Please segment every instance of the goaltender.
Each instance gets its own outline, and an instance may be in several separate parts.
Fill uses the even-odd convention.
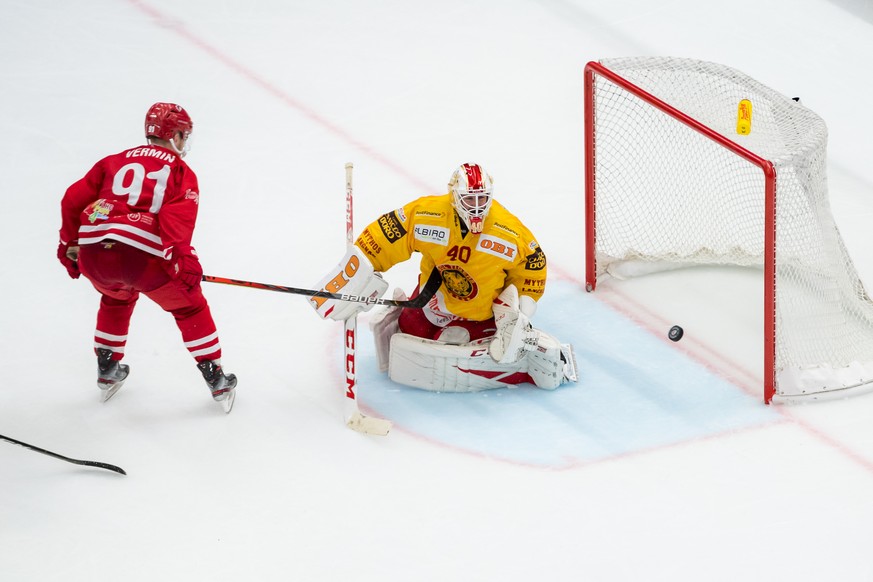
[[[376,315],[371,322],[381,368],[394,382],[427,390],[465,392],[531,382],[540,388],[553,389],[565,382],[577,380],[572,348],[530,324],[546,285],[546,257],[527,226],[493,198],[493,180],[479,164],[464,163],[452,174],[447,194],[422,197],[384,215],[365,228],[340,263],[321,280],[316,288],[362,296],[381,296],[389,285],[379,274],[410,258],[415,251],[421,254],[419,285],[412,293],[413,299],[435,268],[441,275],[442,285],[423,309],[391,307]],[[373,305],[315,298],[311,301],[321,317],[342,321]],[[395,299],[406,299],[401,289],[394,290]]]

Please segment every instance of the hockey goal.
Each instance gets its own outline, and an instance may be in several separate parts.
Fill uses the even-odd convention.
[[[698,265],[736,265],[763,268],[764,338],[764,401],[789,401],[855,393],[873,387],[873,306],[859,278],[834,221],[828,201],[826,177],[827,128],[820,117],[802,105],[729,67],[688,58],[613,58],[587,64],[585,71],[586,195],[586,278],[588,291],[594,291],[599,276],[623,278],[671,268]]]

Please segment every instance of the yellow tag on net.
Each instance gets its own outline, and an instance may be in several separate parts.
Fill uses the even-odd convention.
[[[737,133],[741,135],[747,135],[751,132],[752,112],[752,104],[750,100],[746,99],[742,99],[739,103],[737,117]]]

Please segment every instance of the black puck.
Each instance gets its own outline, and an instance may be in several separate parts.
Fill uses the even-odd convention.
[[[677,325],[673,325],[675,326],[671,327],[668,333],[668,338],[674,342],[678,341],[683,337],[684,333],[683,328]]]

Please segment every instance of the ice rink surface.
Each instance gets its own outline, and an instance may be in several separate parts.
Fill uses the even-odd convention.
[[[873,580],[873,395],[797,406],[762,404],[762,283],[760,271],[705,268],[604,284],[593,295],[584,292],[582,71],[586,62],[606,57],[648,55],[687,57],[729,64],[786,95],[798,97],[829,124],[829,185],[834,215],[863,280],[873,285],[869,224],[873,215],[873,117],[870,113],[873,13],[864,0],[610,1],[325,2],[117,0],[68,2],[6,0],[0,11],[0,107],[4,273],[0,306],[0,433],[65,455],[121,465],[128,476],[78,467],[0,441],[0,579],[9,581],[296,580],[424,581]],[[495,178],[497,197],[532,229],[549,258],[550,280],[534,324],[574,344],[582,378],[551,393],[528,387],[475,394],[431,394],[394,385],[376,371],[363,315],[360,396],[366,410],[393,420],[396,428],[384,439],[344,429],[341,418],[341,328],[318,319],[302,297],[224,286],[205,288],[221,336],[225,366],[240,377],[236,408],[228,417],[213,403],[169,316],[145,299],[137,307],[126,351],[132,377],[111,403],[99,403],[91,344],[98,296],[85,280],[71,281],[55,259],[60,196],[101,157],[143,142],[141,118],[154,101],[181,102],[195,120],[189,163],[199,176],[202,200],[195,242],[207,274],[302,287],[312,286],[344,253],[344,163],[354,162],[357,228],[418,196],[443,192],[452,170],[465,160],[482,163]],[[411,261],[386,273],[390,283],[410,291],[415,271]],[[683,324],[687,336],[677,344],[665,339],[670,325]]]

